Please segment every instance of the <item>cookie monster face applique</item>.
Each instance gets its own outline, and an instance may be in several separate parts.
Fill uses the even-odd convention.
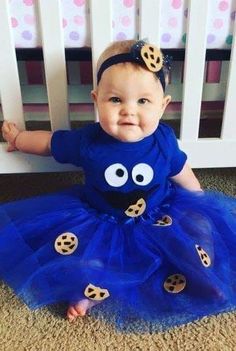
[[[158,185],[153,185],[154,172],[153,168],[149,164],[145,163],[139,163],[135,165],[130,169],[121,163],[113,163],[105,169],[104,176],[106,182],[112,189],[107,191],[103,191],[102,195],[109,204],[113,207],[124,211],[125,215],[129,217],[136,217],[140,216],[145,212],[147,200],[149,196],[153,191],[157,189]]]

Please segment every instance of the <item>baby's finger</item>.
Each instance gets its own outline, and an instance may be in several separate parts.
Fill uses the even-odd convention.
[[[6,121],[4,121],[2,127],[2,132],[7,133],[11,132],[10,131],[9,123]]]

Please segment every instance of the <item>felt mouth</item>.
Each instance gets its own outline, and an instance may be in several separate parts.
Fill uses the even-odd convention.
[[[129,192],[121,192],[113,191],[101,192],[102,195],[109,204],[113,207],[118,209],[125,210],[130,206],[137,202],[141,198],[145,200],[145,203],[152,192],[153,193],[159,186],[156,186],[148,190],[136,190]]]

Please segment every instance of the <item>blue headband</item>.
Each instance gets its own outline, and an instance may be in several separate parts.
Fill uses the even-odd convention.
[[[97,74],[97,84],[99,84],[102,75],[105,70],[111,66],[120,63],[128,62],[135,63],[139,64],[145,67],[156,75],[160,81],[164,92],[166,87],[165,78],[163,67],[168,71],[170,70],[171,58],[168,56],[163,56],[160,50],[154,46],[146,43],[141,40],[135,43],[131,48],[131,52],[127,53],[118,54],[110,57],[102,63]]]

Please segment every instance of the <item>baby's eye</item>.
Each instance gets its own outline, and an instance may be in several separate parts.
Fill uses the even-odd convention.
[[[138,101],[139,104],[147,104],[145,103],[149,102],[149,100],[145,98],[140,98]]]
[[[110,102],[115,103],[120,103],[121,101],[122,100],[118,97],[111,97],[109,100]]]

